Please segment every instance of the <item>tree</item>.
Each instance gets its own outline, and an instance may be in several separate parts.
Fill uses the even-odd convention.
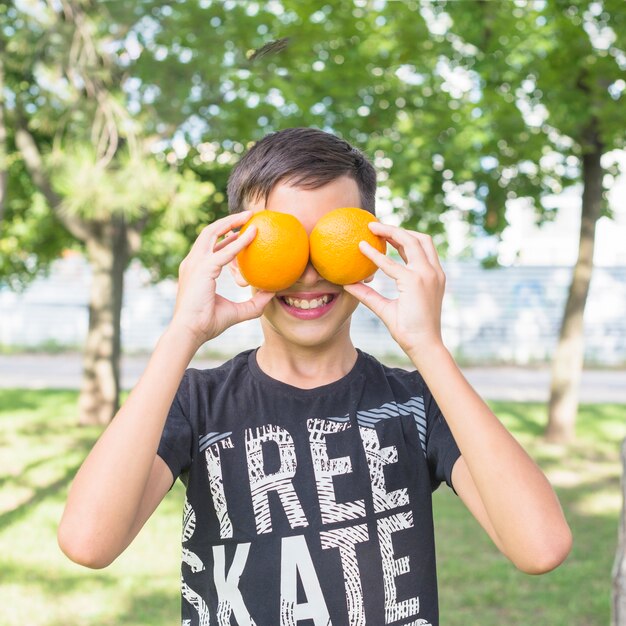
[[[0,224],[4,216],[6,203],[6,193],[8,184],[7,137],[8,134],[4,116],[5,104],[4,90],[5,78],[5,73],[3,57],[6,55],[6,48],[4,36],[0,32]]]
[[[65,0],[59,4],[21,3],[5,11],[5,34],[15,67],[8,108],[17,164],[25,175],[30,200],[11,199],[9,229],[27,214],[31,196],[45,209],[32,222],[28,232],[37,232],[40,218],[49,219],[60,245],[63,235],[59,225],[81,243],[94,270],[81,402],[81,422],[107,422],[115,412],[119,390],[120,316],[124,269],[133,255],[172,272],[180,259],[181,245],[173,255],[167,247],[174,229],[158,227],[167,213],[183,214],[177,226],[192,235],[197,205],[207,192],[192,185],[198,176],[211,180],[213,195],[209,216],[216,217],[224,210],[226,173],[244,149],[244,143],[274,129],[296,125],[317,125],[332,129],[378,153],[398,144],[398,135],[385,130],[394,127],[406,83],[396,75],[397,64],[417,51],[415,29],[427,40],[426,26],[413,5],[369,13],[359,4],[330,3],[319,9],[315,3],[286,2],[269,4],[222,2],[167,4],[147,1],[130,9],[119,2],[94,3]],[[411,183],[429,176],[428,157],[414,162]],[[38,270],[50,259],[31,251],[25,264]],[[149,140],[163,145],[155,150],[167,156],[170,169],[149,154]],[[436,226],[438,212],[432,209],[421,225]],[[424,127],[422,135],[437,133],[434,115]],[[199,36],[199,25],[211,25],[211,38]],[[388,45],[395,32],[404,47]],[[424,43],[421,57],[434,63]],[[18,245],[9,258],[24,256]],[[436,186],[421,184],[424,189],[436,191]]]
[[[511,180],[523,175],[532,185],[521,193],[536,198],[539,211],[546,212],[540,201],[549,193],[559,193],[566,184],[583,183],[579,252],[565,306],[558,345],[553,360],[549,416],[546,435],[549,440],[563,442],[573,438],[578,402],[578,389],[584,354],[583,316],[592,274],[595,230],[598,219],[607,213],[604,179],[607,172],[602,159],[611,150],[623,148],[625,143],[623,106],[626,16],[621,5],[612,1],[563,0],[559,2],[516,2],[513,6],[489,2],[445,4],[453,21],[450,31],[472,46],[472,51],[462,59],[466,69],[478,73],[483,94],[479,116],[487,119],[497,137],[494,174],[502,188],[509,188]],[[494,208],[502,222],[505,203]],[[506,123],[507,118],[518,121],[512,127]]]
[[[120,103],[125,70],[106,46],[111,44],[105,12],[100,6],[65,0],[58,4],[36,2],[3,8],[2,40],[10,61],[5,73],[10,102],[2,108],[1,129],[13,128],[14,164],[3,169],[8,189],[7,214],[10,219],[3,226],[3,245],[10,261],[3,261],[3,270],[22,279],[33,276],[68,239],[67,232],[83,246],[92,268],[88,335],[84,355],[84,373],[79,405],[81,423],[107,423],[117,410],[119,393],[120,323],[124,271],[132,257],[138,253],[142,233],[152,221],[170,228],[176,220],[182,224],[198,217],[198,208],[213,188],[158,162],[150,152],[150,138],[143,132],[140,119],[132,117]],[[24,238],[5,236],[15,229],[34,242],[42,225],[55,235],[44,249],[24,250]]]
[[[0,5],[0,276],[14,289],[20,289],[44,267],[57,257],[62,249],[71,246],[71,239],[49,212],[42,195],[37,193],[33,182],[29,176],[15,144],[16,128],[14,122],[15,94],[24,90],[27,78],[33,74],[26,51],[33,48],[37,42],[30,31],[22,30],[18,15],[5,4]],[[50,138],[40,127],[37,132],[40,143],[49,142]],[[32,254],[33,249],[37,251],[37,255]]]
[[[96,220],[103,238],[107,221],[110,252],[117,235],[121,254],[108,256],[109,262],[136,254],[157,276],[174,272],[198,222],[220,216],[226,209],[225,185],[228,173],[248,144],[268,132],[290,126],[319,126],[344,136],[372,156],[379,171],[381,192],[406,225],[439,236],[444,228],[441,216],[462,196],[472,205],[464,213],[476,232],[498,234],[506,227],[505,202],[515,196],[533,197],[542,220],[551,216],[541,198],[581,179],[583,156],[595,127],[584,104],[565,95],[573,88],[570,74],[559,87],[560,47],[572,46],[570,67],[588,67],[594,54],[610,80],[603,93],[594,77],[580,81],[599,98],[609,94],[594,111],[604,148],[621,145],[617,131],[621,93],[613,73],[617,52],[602,57],[566,10],[582,2],[514,4],[487,3],[428,3],[363,0],[319,3],[302,0],[240,3],[233,0],[177,3],[148,0],[128,6],[118,2],[89,3],[76,1],[50,5],[44,21],[14,9],[7,14],[13,22],[20,19],[29,26],[5,31],[5,41],[15,49],[22,41],[11,89],[15,103],[5,108],[17,121],[16,141],[22,142],[8,182],[16,181],[21,167],[24,184],[19,195],[45,199],[59,219]],[[180,173],[211,183],[213,192],[203,205],[201,221],[193,203],[178,203],[183,219],[162,222],[169,202],[159,201],[158,182],[167,174],[182,198]],[[156,192],[148,207],[137,201],[137,182],[143,175],[148,182],[139,195]],[[119,350],[113,343],[98,359],[113,363]],[[108,312],[108,328],[118,328],[119,314]],[[559,156],[553,165],[543,162],[546,150]],[[31,68],[47,67],[47,83]],[[618,11],[606,1],[600,16]],[[129,248],[129,230],[138,246]],[[571,22],[578,39],[564,27]],[[86,372],[97,370],[92,358]],[[107,298],[119,302],[112,289]],[[119,188],[129,194],[105,192]],[[19,89],[20,80],[30,89]]]

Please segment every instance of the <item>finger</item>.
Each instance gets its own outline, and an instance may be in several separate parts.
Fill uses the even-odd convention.
[[[390,258],[373,247],[372,245],[365,241],[361,241],[359,244],[360,251],[388,276],[395,280],[399,280],[402,270],[402,266]]]
[[[238,231],[229,231],[223,238],[219,239],[214,248],[214,253],[222,249],[237,238],[239,233]]]
[[[242,234],[236,234],[215,245],[217,252],[213,255],[213,259],[222,267],[231,261],[246,247],[250,244],[257,234],[257,227],[252,225]]]
[[[355,284],[344,285],[344,290],[353,296],[380,318],[383,319],[384,311],[387,306],[393,301],[383,296],[371,287],[362,283],[353,283]]]
[[[220,240],[214,245],[214,252],[218,252],[234,242],[235,241],[240,238],[245,238],[245,245],[249,245],[256,235],[258,231],[257,226],[253,224],[242,234],[238,231],[230,231]]]
[[[443,271],[440,261],[440,259],[434,244],[432,237],[424,233],[413,231],[406,231],[412,236],[417,239],[432,266]]]
[[[257,318],[262,314],[264,309],[274,296],[274,292],[261,291],[257,291],[252,298],[246,301],[235,304],[236,310],[236,321],[239,322]]]
[[[403,247],[399,243],[389,236],[389,233],[385,234],[382,232],[378,232],[384,230],[387,225],[377,222],[371,222],[367,225],[373,233],[377,236],[385,240],[386,243],[390,244],[393,248],[397,250],[400,256],[405,263],[407,262],[406,256]]]
[[[385,241],[395,249],[399,254],[405,264],[407,263],[407,258],[403,247],[398,243],[385,237]]]
[[[207,248],[202,251],[204,252],[214,252],[219,240],[233,231],[233,229],[242,227],[251,217],[251,211],[244,211],[227,216],[213,223],[216,227],[207,241]]]
[[[211,252],[215,249],[218,239],[231,231],[235,228],[243,226],[251,217],[252,212],[248,210],[232,214],[213,222],[204,228],[192,246],[192,253],[198,252],[203,253]]]
[[[418,238],[413,237],[411,233],[405,229],[390,225],[372,221],[369,225],[372,232],[387,239],[393,247],[399,251],[403,259],[408,264],[422,264],[428,262],[430,263],[422,246]]]
[[[406,236],[406,232],[403,228],[375,222],[371,222],[369,225],[371,231],[378,236],[384,238],[391,246],[397,250],[404,263],[408,265],[409,259],[406,248],[416,245],[415,243],[411,238]]]

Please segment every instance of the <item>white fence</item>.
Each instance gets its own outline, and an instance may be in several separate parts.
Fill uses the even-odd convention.
[[[549,360],[556,342],[572,268],[530,266],[512,267],[487,270],[474,263],[446,263],[447,287],[443,313],[443,330],[446,343],[459,359],[466,363],[498,362],[524,365]],[[36,280],[23,294],[0,287],[0,346],[37,349],[80,347],[86,335],[88,320],[89,267],[80,256],[71,256],[55,263],[49,277]],[[597,267],[594,272],[585,318],[587,363],[609,366],[626,364],[626,267]],[[126,352],[150,351],[173,312],[176,289],[174,281],[151,284],[146,270],[134,265],[127,271],[122,318],[123,345]],[[400,350],[379,320],[364,307],[359,307],[353,319],[352,332],[355,344],[364,350],[379,356],[402,355]],[[230,329],[206,347],[212,352],[228,355],[260,343],[261,335],[258,321],[251,321]],[[221,294],[234,299],[247,297],[247,291],[236,288],[228,272],[224,272],[219,287]],[[385,294],[393,294],[394,285],[379,271],[373,285]]]

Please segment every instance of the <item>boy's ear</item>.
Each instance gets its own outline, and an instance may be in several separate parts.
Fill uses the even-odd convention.
[[[235,257],[228,265],[231,273],[237,285],[241,287],[246,287],[250,285],[245,279],[242,274],[238,266],[237,257]]]

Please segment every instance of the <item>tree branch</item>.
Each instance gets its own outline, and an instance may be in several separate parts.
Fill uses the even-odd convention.
[[[76,216],[71,216],[62,210],[62,198],[53,189],[45,169],[41,155],[35,139],[28,129],[24,117],[18,113],[15,134],[16,144],[21,154],[27,169],[35,185],[42,194],[57,217],[68,231],[75,237],[82,241],[86,241],[90,236],[90,230],[88,222]]]
[[[35,140],[27,127],[26,122],[22,116],[18,113],[16,119],[15,141],[31,177],[36,186],[46,199],[51,208],[55,211],[59,209],[62,201],[60,196],[53,190],[44,167],[42,158]]]

